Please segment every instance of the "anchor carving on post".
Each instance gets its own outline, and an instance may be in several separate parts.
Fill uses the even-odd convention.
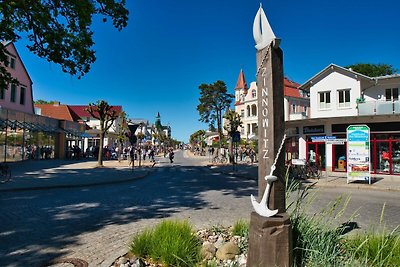
[[[266,176],[264,178],[267,182],[266,188],[259,204],[256,199],[252,194],[251,196],[251,200],[253,207],[258,215],[265,217],[271,217],[277,214],[279,210],[270,210],[268,207],[268,201],[270,192],[273,182],[277,180],[277,177],[273,175],[273,173],[276,167],[275,167],[282,148],[284,144],[284,142],[286,138],[286,134],[284,134],[283,139],[279,148],[274,162],[272,166],[271,167],[270,174]]]

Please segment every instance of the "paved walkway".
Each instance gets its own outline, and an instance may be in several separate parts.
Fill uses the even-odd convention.
[[[27,161],[14,163],[10,163],[12,170],[12,177],[11,181],[0,183],[0,192],[5,191],[15,191],[53,188],[74,187],[124,182],[145,177],[152,170],[153,163],[148,160],[140,162],[142,167],[138,167],[138,162],[135,160],[135,167],[133,170],[126,159],[120,162],[114,160],[104,161],[104,168],[96,168],[97,161],[84,159],[79,161],[67,160],[49,160]],[[316,186],[323,187],[343,187],[355,189],[386,190],[400,191],[400,177],[391,177],[385,176],[373,178],[371,185],[363,181],[357,181],[347,184],[344,172],[342,176],[327,176],[323,174],[320,180],[309,179],[303,182],[310,183],[316,182]],[[184,153],[192,158],[198,158],[202,165],[207,165],[213,170],[217,172],[221,172],[249,179],[257,179],[258,171],[258,165],[254,164],[222,165],[212,165],[207,157],[201,156],[195,156],[189,152]],[[157,162],[154,167],[162,166],[163,162]]]
[[[335,173],[331,175],[328,175],[324,172],[319,180],[315,179],[304,180],[304,183],[307,184],[316,183],[315,186],[320,187],[334,187],[341,188],[343,187],[353,189],[383,190],[396,191],[400,191],[400,176],[386,176],[384,175],[375,177],[371,179],[371,184],[368,184],[368,182],[362,181],[354,181],[348,184],[346,177],[346,173]],[[240,164],[234,166],[230,165],[213,165],[208,161],[209,166],[216,171],[222,172],[251,179],[257,179],[258,175],[258,164],[250,164],[246,163]],[[187,153],[192,157],[203,158],[204,161],[207,157],[201,156],[196,156],[191,153]]]
[[[74,160],[41,160],[27,161],[12,163],[8,163],[11,167],[12,177],[10,181],[0,183],[0,192],[5,191],[16,191],[52,188],[74,187],[105,184],[129,181],[130,180],[144,178],[152,169],[153,163],[148,160],[141,162],[141,167],[137,167],[139,162],[135,161],[135,167],[132,168],[127,160],[120,161],[114,160],[104,161],[104,167],[100,168],[96,167],[97,161],[93,159],[83,159],[78,161]]]

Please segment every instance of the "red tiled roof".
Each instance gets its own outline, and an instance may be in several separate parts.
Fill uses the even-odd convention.
[[[235,91],[237,89],[244,89],[246,91],[248,90],[248,86],[246,82],[244,74],[242,69],[241,68],[238,78],[237,83],[235,87]]]
[[[90,106],[86,105],[68,105],[69,108],[81,118],[91,117],[91,115],[85,110]],[[115,110],[118,116],[122,111],[122,106],[112,106],[112,110]]]
[[[300,92],[298,88],[299,88],[300,84],[297,83],[289,80],[290,79],[284,78],[284,96],[293,97],[301,98]]]
[[[78,122],[77,121],[81,118],[74,113],[74,112],[69,109],[67,105],[51,104],[35,104],[34,106],[41,109],[41,115],[61,120],[72,121]]]

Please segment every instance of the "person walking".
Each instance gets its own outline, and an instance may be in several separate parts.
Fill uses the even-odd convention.
[[[174,155],[174,153],[172,149],[171,149],[169,153],[169,154],[170,163],[173,163]]]

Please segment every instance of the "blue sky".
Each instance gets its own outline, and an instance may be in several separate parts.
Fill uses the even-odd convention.
[[[187,141],[190,135],[198,129],[206,129],[207,125],[198,121],[199,115],[197,111],[200,84],[223,80],[232,94],[240,69],[243,69],[248,83],[255,80],[256,67],[254,42],[252,34],[253,19],[260,5],[260,0],[153,0],[128,0],[127,6],[130,12],[128,27],[119,32],[112,27],[111,23],[102,23],[98,17],[94,21],[93,28],[97,61],[92,66],[90,73],[80,79],[63,73],[58,65],[47,62],[30,53],[24,46],[24,39],[15,44],[33,81],[34,99],[57,100],[64,104],[86,104],[102,99],[106,100],[112,105],[121,105],[130,118],[144,118],[154,123],[156,114],[160,111],[162,123],[171,125],[173,137],[179,140]],[[301,1],[283,0],[279,1],[261,1],[265,12],[276,36],[282,39],[281,46],[284,53],[284,73],[290,79],[301,84],[331,63],[344,66],[356,63],[387,63],[400,70],[399,2],[394,0],[374,1],[370,0],[358,1],[345,0],[325,1]]]

